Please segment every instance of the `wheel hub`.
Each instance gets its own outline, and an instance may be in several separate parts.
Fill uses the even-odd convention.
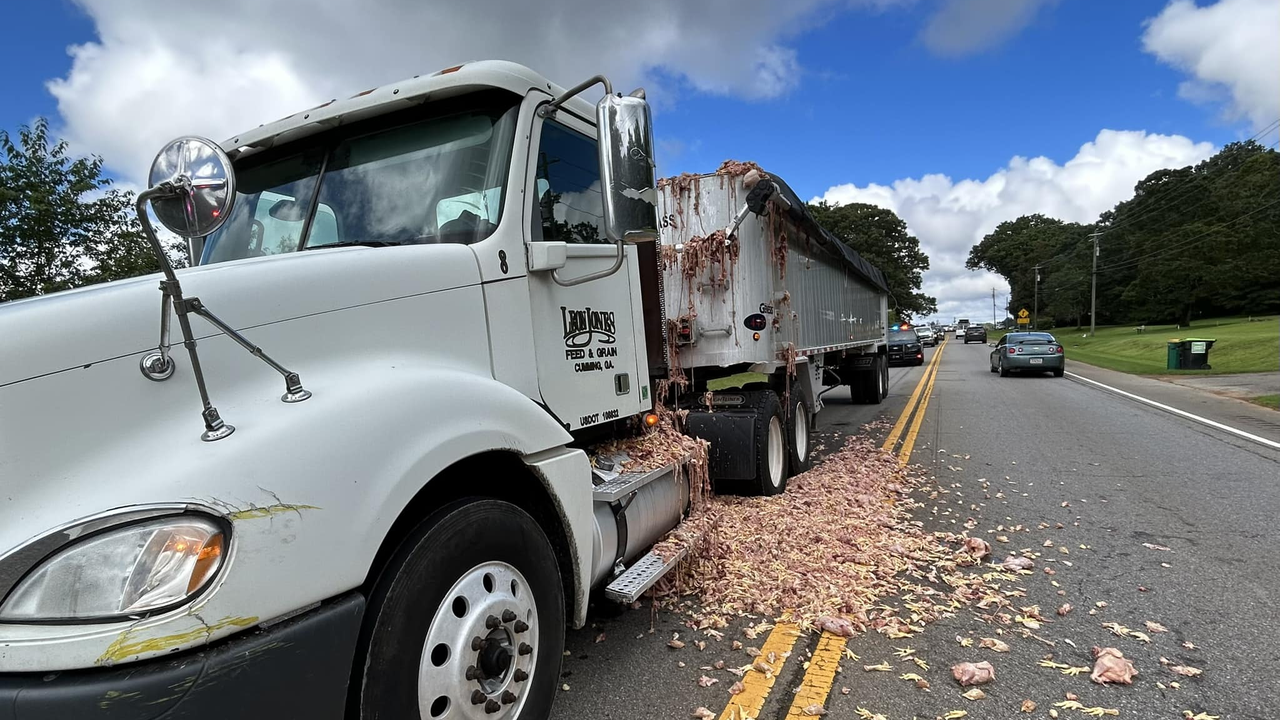
[[[495,630],[483,643],[478,655],[477,672],[477,680],[483,685],[496,681],[499,686],[511,668],[514,652],[509,634],[504,630]]]
[[[422,720],[465,718],[469,720],[514,718],[518,716],[531,689],[531,678],[536,669],[538,638],[537,609],[532,590],[519,570],[504,562],[487,562],[476,566],[457,580],[435,612],[426,637],[419,669],[418,688],[419,713]]]

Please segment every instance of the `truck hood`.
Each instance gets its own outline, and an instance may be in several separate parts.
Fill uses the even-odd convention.
[[[199,297],[214,314],[241,331],[303,316],[479,283],[478,265],[470,248],[458,245],[431,245],[393,248],[347,248],[256,258],[177,271],[186,297]],[[159,341],[162,275],[156,274],[0,304],[0,396],[6,386],[112,359],[143,353],[156,347]],[[195,316],[191,320],[197,340],[219,334],[210,324]],[[171,318],[172,352],[183,358],[182,337],[175,316]],[[448,265],[450,273],[425,272],[425,268],[437,268]]]

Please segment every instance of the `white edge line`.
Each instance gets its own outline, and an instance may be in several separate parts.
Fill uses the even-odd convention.
[[[1229,433],[1280,451],[1280,443],[1249,433],[1227,425],[1166,405],[1107,385],[1071,372],[1064,373],[1075,380],[1086,382],[1111,392],[1157,408],[1162,410]]]

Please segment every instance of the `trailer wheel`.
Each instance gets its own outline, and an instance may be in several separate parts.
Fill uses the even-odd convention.
[[[879,404],[888,396],[888,371],[886,359],[883,355],[877,355],[873,363],[873,371],[869,375],[868,379],[867,400],[869,404]]]
[[[789,444],[789,458],[790,474],[795,475],[805,472],[811,467],[811,411],[797,382],[792,382],[790,386],[788,406],[789,411],[786,425]]]
[[[494,500],[464,501],[444,508],[426,521],[407,539],[373,592],[362,638],[363,658],[358,660],[359,716],[363,720],[413,718],[494,718],[500,720],[543,720],[549,716],[556,688],[564,642],[565,610],[562,585],[555,554],[544,532],[528,514],[513,504]]]
[[[850,381],[851,397],[852,402],[856,404],[880,404],[887,395],[887,363],[884,356],[876,355],[872,361],[870,367],[858,370]]]
[[[749,482],[749,494],[771,496],[784,492],[787,484],[787,468],[788,458],[787,425],[779,398],[773,390],[762,391],[755,422],[754,440],[756,447],[756,459],[755,478]]]

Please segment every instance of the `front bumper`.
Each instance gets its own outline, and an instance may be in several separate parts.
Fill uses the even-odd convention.
[[[102,669],[46,673],[0,674],[0,720],[156,720],[163,717],[190,720],[237,718],[305,718],[309,720],[340,719],[344,716],[348,682],[366,600],[354,592],[274,626],[238,634],[212,646],[167,658]]]

